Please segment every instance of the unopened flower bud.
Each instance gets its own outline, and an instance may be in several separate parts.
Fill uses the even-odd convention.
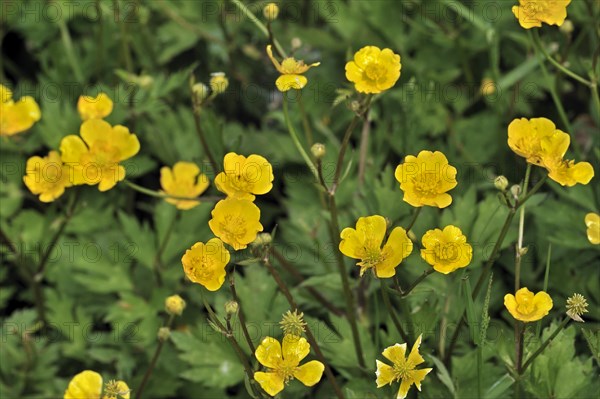
[[[268,21],[272,21],[276,19],[277,19],[279,12],[279,7],[274,3],[268,3],[263,9],[263,14]]]
[[[311,151],[313,155],[316,159],[321,159],[325,156],[326,152],[326,148],[324,144],[320,143],[316,143],[311,147]]]
[[[518,198],[521,193],[521,187],[518,185],[513,185],[510,189],[511,194],[512,194],[515,199],[519,199]]]
[[[570,35],[573,31],[574,30],[574,26],[571,20],[567,19],[566,19],[560,27],[559,29],[562,33],[566,35]]]
[[[187,303],[178,295],[173,295],[166,298],[165,303],[165,308],[168,314],[173,315],[180,316],[182,313]]]
[[[361,108],[360,105],[359,101],[358,101],[355,100],[350,103],[350,109],[354,112],[358,112],[360,109]]]
[[[239,305],[236,301],[230,300],[231,301],[227,301],[224,306],[225,308],[226,313],[231,315],[237,313],[239,309]]]
[[[168,340],[170,336],[170,328],[166,327],[161,327],[158,332],[157,336],[159,341],[163,342]]]
[[[208,97],[209,93],[209,88],[203,83],[195,83],[192,87],[192,91],[195,98],[198,103],[200,103],[206,99]]]
[[[256,239],[251,243],[251,245],[256,246],[262,246],[269,245],[272,241],[272,237],[270,233],[261,233],[259,234],[258,234]]]
[[[152,77],[149,75],[143,75],[138,77],[138,85],[143,88],[146,88],[152,85],[154,81]]]
[[[521,256],[521,257],[527,254],[528,252],[528,247],[524,247],[519,249],[519,256]]]
[[[216,72],[211,74],[210,85],[211,89],[217,94],[220,94],[225,92],[227,88],[229,83],[228,79],[225,74],[226,73],[220,72]]]
[[[508,179],[504,176],[501,175],[501,176],[496,177],[494,181],[494,185],[496,188],[497,189],[503,192],[506,191],[507,187],[508,187],[509,183]]]
[[[480,91],[482,95],[487,96],[493,95],[496,91],[496,84],[493,79],[488,78],[484,78],[481,84]]]

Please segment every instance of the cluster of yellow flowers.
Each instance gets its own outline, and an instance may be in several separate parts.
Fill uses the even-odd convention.
[[[587,162],[576,163],[572,160],[563,159],[568,149],[570,142],[570,135],[558,129],[553,122],[545,118],[534,118],[529,120],[522,118],[513,120],[508,128],[508,145],[515,153],[523,157],[531,164],[544,167],[548,170],[550,178],[562,185],[570,187],[578,183],[587,185],[594,175],[593,166]]]
[[[212,217],[208,223],[211,230],[216,237],[206,243],[198,242],[188,249],[182,258],[182,263],[185,273],[191,281],[201,284],[209,290],[214,291],[218,290],[223,283],[226,275],[225,269],[230,259],[230,252],[225,248],[224,243],[230,245],[236,251],[246,248],[248,244],[254,241],[263,227],[260,222],[260,209],[254,204],[255,196],[265,194],[271,190],[274,177],[271,164],[263,157],[255,154],[246,157],[232,152],[225,155],[224,160],[224,171],[218,174],[215,179],[216,189],[228,195],[225,199],[218,201],[211,213]],[[193,184],[195,176],[199,170],[188,167],[184,186],[180,185],[176,178],[162,179],[169,174],[161,176],[162,187],[167,193],[183,194],[187,196],[192,193],[204,191],[208,185],[200,187]],[[162,180],[167,180],[171,185],[167,188],[166,182]],[[185,187],[185,192],[181,191],[179,187]],[[176,176],[178,171],[173,171]]]
[[[50,151],[46,157],[33,156],[27,160],[26,174],[23,179],[25,184],[33,194],[38,195],[41,202],[51,202],[61,196],[68,187],[85,184],[90,185],[98,185],[99,191],[107,191],[125,178],[125,168],[119,163],[132,157],[138,153],[140,146],[137,136],[121,125],[112,126],[102,119],[110,114],[113,108],[113,101],[104,93],[100,93],[97,97],[81,96],[78,101],[77,108],[83,122],[80,128],[80,135],[68,135],[61,140],[60,147],[60,154],[56,151]]]
[[[381,248],[387,229],[387,222],[383,216],[360,217],[355,228],[346,228],[341,233],[340,251],[346,256],[361,260],[357,265],[361,267],[360,276],[368,269],[372,269],[379,278],[388,278],[395,275],[395,268],[413,251],[413,244],[403,228],[397,227],[392,230],[385,245]],[[395,176],[404,192],[404,201],[415,207],[429,206],[443,208],[451,205],[452,197],[446,192],[457,186],[456,176],[457,172],[441,152],[421,151],[417,157],[410,155],[396,169]],[[449,225],[442,229],[427,230],[422,239],[421,257],[438,272],[446,274],[467,266],[472,260],[472,248],[462,231],[457,226]]]

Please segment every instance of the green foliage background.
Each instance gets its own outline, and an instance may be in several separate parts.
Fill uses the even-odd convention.
[[[159,190],[159,168],[183,160],[208,165],[194,128],[189,77],[207,83],[211,72],[224,71],[231,85],[203,114],[202,122],[217,159],[230,151],[262,154],[274,165],[275,185],[271,193],[257,200],[266,232],[277,228],[274,246],[305,279],[301,285],[273,261],[289,285],[349,398],[391,398],[397,388],[375,389],[375,359],[385,347],[401,341],[382,304],[377,281],[360,282],[354,262],[345,259],[354,287],[360,291],[359,326],[368,366],[373,368],[367,377],[358,369],[348,322],[322,307],[304,288],[313,286],[340,310],[345,304],[327,229],[328,212],[323,211],[311,178],[286,131],[281,108],[282,96],[273,87],[277,74],[264,52],[268,40],[230,1],[6,1],[2,3],[2,83],[14,88],[15,96],[33,95],[42,107],[42,120],[26,133],[1,141],[0,226],[2,230],[0,396],[4,398],[60,398],[73,375],[87,368],[128,382],[135,392],[157,346],[156,332],[165,320],[164,298],[178,292],[188,304],[162,354],[143,397],[153,398],[247,398],[243,369],[226,340],[208,325],[200,293],[203,288],[185,281],[180,260],[186,248],[213,237],[207,224],[213,204],[207,203],[185,212],[121,185],[103,194],[94,187],[77,187],[52,204],[42,204],[21,183],[27,158],[57,148],[62,136],[78,133],[80,120],[76,110],[77,96],[106,91],[116,104],[107,121],[126,125],[141,138],[141,152],[126,164],[128,180]],[[452,223],[460,227],[474,246],[474,262],[466,269],[446,276],[433,273],[406,299],[393,301],[412,339],[424,332],[423,352],[433,372],[424,380],[421,398],[477,398],[477,366],[474,345],[464,328],[448,368],[441,363],[442,353],[464,307],[463,278],[477,279],[508,211],[498,201],[492,178],[503,173],[514,185],[522,180],[526,164],[508,149],[506,127],[516,117],[548,117],[566,132],[549,92],[556,89],[571,123],[573,158],[590,161],[599,172],[599,114],[594,111],[589,89],[550,68],[546,75],[527,35],[509,10],[517,1],[293,1],[284,1],[272,31],[287,50],[299,38],[298,58],[322,63],[308,73],[309,83],[302,93],[315,139],[326,144],[325,173],[330,180],[343,133],[353,115],[344,99],[334,107],[334,100],[352,88],[344,76],[344,63],[364,44],[390,48],[402,56],[402,75],[395,87],[376,100],[372,112],[371,142],[364,184],[357,182],[359,128],[354,134],[348,169],[337,195],[342,227],[353,225],[358,217],[379,213],[398,225],[408,224],[412,210],[404,201],[392,172],[405,156],[426,149],[443,151],[459,172],[452,206],[444,210],[424,209],[413,230],[417,238],[430,229]],[[584,214],[600,210],[600,191],[596,177],[589,185],[566,189],[551,181],[527,204],[525,242],[530,250],[524,259],[521,283],[535,292],[542,289],[549,244],[552,250],[549,289],[555,307],[541,323],[541,339],[534,324],[526,333],[526,346],[530,354],[564,317],[565,298],[578,291],[590,302],[585,324],[570,324],[527,372],[525,386],[527,396],[538,398],[593,398],[599,393],[600,249],[587,241]],[[511,396],[513,381],[506,369],[514,357],[512,319],[503,306],[503,296],[513,288],[516,221],[494,266],[483,374],[485,399]],[[289,306],[266,270],[247,251],[235,254],[237,288],[255,343],[267,335],[280,336],[276,323]],[[543,41],[554,49],[554,55],[583,77],[598,64],[600,6],[592,0],[574,0],[567,10],[575,29],[570,33],[546,25],[540,31]],[[325,377],[314,389],[292,382],[280,396],[284,398],[333,396]],[[401,284],[407,286],[428,268],[416,250],[398,269]],[[30,278],[67,216],[68,222],[50,254],[37,296]],[[220,314],[230,295],[226,287],[207,297]],[[496,93],[481,97],[479,89],[484,77],[496,82]],[[296,103],[290,107],[298,131],[302,125]],[[246,3],[259,17],[263,2]],[[151,83],[143,85],[130,74],[151,78]],[[538,180],[544,171],[534,168],[533,180]],[[480,316],[484,304],[475,302],[476,312]]]

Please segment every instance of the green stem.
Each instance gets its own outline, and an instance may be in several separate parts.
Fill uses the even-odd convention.
[[[84,82],[83,74],[74,52],[72,40],[66,24],[66,18],[59,18],[58,23],[61,35],[61,39],[64,47],[67,58],[70,64],[74,74],[78,82]]]
[[[269,38],[269,31],[265,25],[239,0],[231,0],[246,17],[252,21],[267,38]],[[286,54],[282,47],[277,40],[273,37],[273,43],[275,47],[276,51],[284,57],[286,57]]]
[[[216,175],[221,169],[221,168],[215,157],[213,155],[210,149],[204,130],[202,129],[200,117],[201,109],[201,104],[197,103],[196,97],[192,92],[192,102],[193,114],[196,131],[206,156],[208,157],[210,163],[213,170],[213,174]]]
[[[514,284],[516,293],[519,290],[520,286],[520,278],[522,255],[524,232],[525,210],[525,206],[521,206],[520,210],[519,225],[517,245],[515,253],[515,280]],[[523,196],[527,195],[532,166],[532,165],[528,162],[522,190]]]
[[[249,361],[247,355],[243,351],[236,339],[232,331],[229,329],[221,322],[209,303],[207,301],[202,292],[201,293],[202,298],[205,308],[209,314],[209,319],[220,331],[227,339],[239,358],[243,366],[249,382],[254,381],[252,368]],[[254,386],[252,383],[251,386],[254,390]],[[257,392],[252,392],[255,394]]]
[[[316,168],[314,164],[303,147],[299,140],[296,132],[289,116],[288,105],[288,100],[287,93],[284,93],[283,109],[284,115],[285,120],[288,128],[289,133],[295,146],[313,175],[318,180],[318,173]]]
[[[592,82],[584,78],[573,72],[561,64],[557,61],[547,52],[542,43],[537,29],[533,29],[532,35],[532,39],[535,46],[544,56],[544,57],[560,71],[566,75],[589,87],[595,86]]]
[[[411,284],[407,290],[402,290],[398,285],[397,289],[398,291],[387,288],[393,293],[402,297],[406,297],[413,290],[424,280],[425,280],[427,276],[434,273],[436,271],[432,268],[429,268]]]
[[[235,287],[235,280],[232,272],[229,279],[230,285],[230,291],[232,295],[233,300],[238,304],[238,311],[237,313],[243,334],[251,352],[251,353],[255,353],[256,349],[253,343],[248,331],[244,312]]]
[[[301,114],[303,127],[305,134],[306,140],[309,147],[311,147],[314,143],[314,139],[313,134],[305,107],[303,101],[303,96],[299,94],[298,99],[298,103]]]
[[[411,230],[415,223],[422,210],[422,207],[418,207],[414,212],[413,217],[405,230],[406,230],[407,233]]]
[[[505,221],[491,254],[483,268],[482,272],[477,282],[472,295],[474,300],[483,286],[483,282],[487,280],[487,276],[496,260],[499,251],[510,228],[511,223],[517,210],[527,202],[543,185],[547,178],[547,174],[522,198],[518,200],[514,207],[511,207]],[[450,359],[453,349],[456,344],[460,330],[464,324],[464,310],[463,310],[457,326],[450,341],[449,349],[446,353],[445,361],[446,365]]]
[[[409,342],[410,340],[407,334],[402,327],[401,323],[398,319],[394,309],[393,308],[389,297],[388,290],[389,289],[385,284],[383,279],[380,279],[380,283],[382,295],[383,300],[388,312],[392,319],[393,323],[398,331],[404,342]]]
[[[164,345],[167,340],[165,339],[159,339],[159,342],[151,361],[148,368],[145,373],[141,383],[136,393],[135,399],[140,399],[147,383],[154,369],[158,359],[160,355]],[[171,314],[167,322],[164,326],[169,329],[171,328],[173,321],[175,316]]]
[[[551,254],[552,246],[550,243],[548,246],[547,255],[547,259],[545,269],[544,283],[543,290],[544,292],[548,292],[548,288],[549,276],[551,261]],[[537,323],[536,328],[536,337],[540,337],[542,323],[540,319]]]
[[[302,285],[300,286],[303,287],[326,309],[330,311],[337,316],[342,316],[344,313],[329,301],[317,290],[314,287]],[[301,284],[306,280],[288,261],[281,253],[274,248],[272,248],[272,253],[275,258],[282,267],[289,273]]]
[[[541,354],[544,350],[559,333],[564,329],[568,322],[569,322],[570,318],[566,316],[561,323],[552,334],[552,335],[545,340],[540,346],[525,362],[521,370],[521,373],[524,373],[531,364],[535,359],[535,358]]]
[[[136,184],[128,180],[123,180],[123,183],[132,189],[143,194],[153,197],[158,198],[164,199],[187,200],[191,200],[216,202],[225,198],[222,197],[214,196],[187,197],[176,196],[165,193],[152,190]]]
[[[366,168],[366,162],[368,153],[369,143],[370,129],[369,110],[367,110],[364,117],[363,124],[361,131],[361,136],[359,157],[358,178],[359,187],[362,187],[364,180],[364,176]]]
[[[336,380],[334,375],[325,358],[308,324],[305,326],[307,339],[313,348],[318,359],[325,367],[324,371],[328,380],[330,383],[338,399],[344,399],[344,396]],[[272,265],[269,258],[269,250],[262,259],[262,262],[267,268],[287,300],[289,305],[295,310],[299,309],[291,293],[279,274]]]
[[[51,253],[53,251],[56,244],[63,233],[67,225],[71,219],[74,213],[78,200],[78,193],[76,190],[70,198],[70,202],[68,206],[64,216],[57,230],[51,240],[46,250],[43,254],[34,277],[34,280],[41,281],[42,278]]]
[[[133,73],[133,64],[130,51],[129,44],[129,40],[125,23],[124,18],[121,17],[120,13],[120,9],[118,0],[113,0],[113,2],[115,13],[115,18],[119,26],[121,43],[121,49],[123,56],[125,64],[126,69],[129,73]]]
[[[358,115],[355,115],[352,120],[346,131],[341,145],[336,164],[335,172],[333,182],[331,188],[331,192],[335,193],[338,185],[341,174],[343,164],[344,156],[350,140],[352,133],[360,118]]]
[[[336,255],[338,270],[342,280],[342,284],[346,303],[346,311],[348,320],[351,328],[356,355],[359,365],[362,369],[366,369],[357,323],[356,316],[356,308],[347,273],[343,256],[339,248],[340,241],[339,236],[340,231],[338,219],[337,207],[334,195],[329,193],[329,207],[331,219],[330,222],[330,235],[333,245],[333,249]]]
[[[172,219],[164,236],[160,243],[159,247],[156,253],[154,260],[154,270],[156,277],[158,286],[162,286],[162,278],[161,274],[162,268],[162,255],[169,241],[171,235],[174,229],[174,227],[181,214],[178,210],[176,214]]]

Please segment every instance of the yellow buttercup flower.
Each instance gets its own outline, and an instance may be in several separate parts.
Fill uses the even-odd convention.
[[[285,335],[281,344],[274,338],[270,337],[266,337],[257,348],[255,352],[256,359],[264,366],[268,368],[268,372],[254,372],[254,378],[260,385],[265,392],[272,396],[276,395],[283,390],[286,384],[293,379],[297,379],[306,386],[315,386],[320,380],[324,370],[324,366],[321,362],[314,360],[301,365],[300,362],[310,353],[310,344],[303,338],[292,335]]]
[[[45,202],[52,202],[63,194],[66,188],[72,186],[70,179],[69,170],[68,166],[64,165],[58,152],[56,151],[50,151],[46,157],[34,156],[28,159],[26,167],[26,174],[23,178],[24,183],[32,193],[39,196],[40,201]]]
[[[453,198],[446,192],[457,186],[456,175],[458,170],[449,164],[444,154],[438,151],[433,152],[429,151],[421,151],[417,157],[410,155],[406,157],[404,163],[399,165],[396,169],[395,176],[400,185],[400,189],[404,192],[403,200],[414,207],[429,206],[444,208],[451,204]]]
[[[116,183],[125,179],[125,168],[119,163],[134,156],[139,151],[140,145],[136,135],[129,132],[126,127],[119,125],[113,127],[105,121],[100,119],[90,119],[82,123],[80,130],[80,136],[70,135],[63,138],[60,145],[61,156],[64,163],[70,166],[74,185],[88,184],[93,185],[98,184],[99,191],[106,191],[114,187]]]
[[[587,235],[588,239],[592,244],[596,245],[600,245],[600,215],[595,213],[588,213],[585,217],[585,223],[587,227]]]
[[[448,274],[460,268],[465,267],[471,262],[473,250],[466,237],[458,227],[450,225],[441,230],[437,229],[427,231],[422,238],[423,249],[421,249],[421,257],[437,271],[444,274]]]
[[[393,367],[376,359],[377,370],[376,373],[377,378],[376,382],[378,389],[386,385],[401,381],[399,390],[397,395],[397,399],[405,399],[409,390],[413,383],[420,392],[421,388],[421,383],[427,374],[432,371],[432,368],[416,369],[416,366],[424,362],[424,358],[420,355],[419,349],[423,335],[420,335],[413,346],[408,358],[405,358],[407,343],[396,344],[385,349],[381,354],[393,363]]]
[[[64,399],[100,399],[102,394],[103,382],[102,376],[98,373],[90,370],[86,370],[74,376],[70,382],[64,394]],[[103,399],[129,399],[131,391],[126,383],[122,381],[109,381],[106,386]]]
[[[178,197],[188,197],[192,199],[188,200],[171,198],[165,198],[165,201],[176,206],[179,209],[185,210],[190,209],[200,204],[200,201],[192,200],[202,194],[209,187],[209,180],[207,176],[200,172],[200,168],[196,164],[189,162],[177,162],[172,169],[166,166],[161,168],[160,184],[163,192],[170,195]]]
[[[16,103],[12,98],[12,91],[5,86],[0,84],[0,136],[11,136],[27,130],[31,128],[35,122],[39,121],[41,117],[41,112],[39,107],[35,100],[29,96],[21,97]]]
[[[343,229],[340,235],[341,239],[339,246],[339,250],[345,255],[352,258],[362,260],[356,264],[361,267],[360,272],[361,277],[367,269],[373,269],[378,278],[388,278],[395,275],[395,268],[412,252],[413,246],[412,242],[408,237],[406,232],[403,228],[399,227],[394,228],[390,234],[386,243],[382,248],[383,239],[386,233],[387,224],[385,218],[375,214],[374,216],[362,217],[358,219],[355,229],[350,227]]]
[[[229,81],[224,72],[213,72],[211,76],[209,83],[212,91],[216,94],[221,94],[225,92],[229,84]]]
[[[570,4],[571,0],[519,0],[519,6],[513,6],[512,11],[522,27],[526,29],[530,29],[534,27],[541,27],[543,22],[549,25],[556,25],[561,26],[567,17],[567,12],[566,8]]]
[[[292,57],[285,58],[280,64],[273,56],[271,45],[268,45],[266,49],[268,55],[276,69],[281,75],[276,81],[276,86],[279,91],[284,92],[293,89],[302,89],[306,85],[308,81],[306,77],[302,75],[304,73],[312,67],[320,65],[320,62],[307,65],[302,60],[298,61]]]
[[[594,175],[594,170],[591,164],[587,162],[582,162],[576,163],[572,160],[563,160],[570,144],[570,136],[563,132],[547,137],[541,139],[542,159],[542,163],[549,172],[548,176],[553,180],[564,186],[572,187],[576,184],[588,184]]]
[[[515,153],[525,158],[528,163],[544,167],[548,170],[550,178],[564,186],[573,186],[578,183],[587,185],[594,175],[593,166],[587,162],[576,163],[572,160],[563,159],[570,144],[570,135],[558,129],[553,122],[545,118],[534,118],[530,120],[522,118],[513,120],[508,128],[508,145]]]
[[[568,134],[556,128],[555,124],[547,118],[533,118],[529,120],[525,118],[512,120],[508,128],[508,146],[518,155],[525,158],[527,162],[539,166],[543,166],[543,159],[542,140],[556,135],[556,141],[568,139]]]
[[[534,295],[525,286],[517,291],[515,295],[510,294],[506,294],[504,298],[504,305],[513,317],[518,320],[525,322],[531,322],[539,320],[548,314],[553,306],[553,302],[550,296],[546,292],[541,291]]]
[[[364,93],[378,93],[390,89],[400,77],[401,65],[401,58],[390,49],[386,48],[382,50],[374,46],[366,46],[355,53],[353,60],[348,62],[345,67],[346,77],[349,81],[353,82],[357,91]]]
[[[96,97],[86,96],[80,96],[78,100],[77,107],[80,116],[84,121],[90,119],[101,119],[109,115],[113,109],[113,102],[107,94],[103,93],[99,93]]]
[[[262,231],[263,227],[260,223],[260,210],[252,201],[243,199],[227,198],[227,199],[219,201],[211,212],[212,218],[208,223],[210,228],[215,235],[231,246],[236,250],[244,249],[249,244],[256,239],[258,232]]]
[[[253,194],[259,195],[268,193],[272,188],[272,182],[274,178],[272,166],[264,157],[253,154],[247,157],[231,152],[224,156],[224,172],[219,173],[215,179],[215,183],[218,190],[226,194],[231,198],[254,200],[255,196]]]
[[[224,246],[222,241],[217,238],[212,238],[206,244],[198,242],[185,252],[182,258],[182,263],[185,274],[192,282],[200,284],[211,291],[216,291],[221,287],[225,279],[226,274],[225,269],[230,260],[230,253]]]

